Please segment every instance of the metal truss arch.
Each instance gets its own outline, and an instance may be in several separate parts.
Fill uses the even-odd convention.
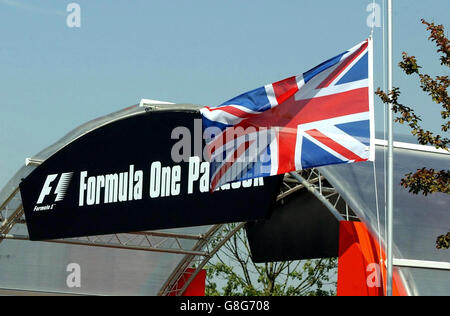
[[[240,229],[244,227],[245,223],[238,223],[236,227],[221,239],[217,240],[219,234],[225,225],[211,225],[206,233],[198,235],[163,231],[150,231],[75,238],[51,240],[45,242],[93,247],[110,248],[178,254],[185,255],[177,267],[172,272],[159,291],[158,295],[181,295],[200,271],[223,245]],[[303,190],[307,190],[316,195],[334,214],[347,219],[357,219],[335,188],[328,183],[317,168],[285,175],[280,191],[276,199],[278,203],[282,203],[289,196]],[[16,234],[13,229],[25,224],[25,220],[19,191],[17,187],[0,207],[0,243],[5,240],[29,240],[28,234]],[[195,267],[195,271],[186,279],[186,269]],[[185,241],[196,241],[193,246],[187,247]],[[212,247],[212,239],[216,244]],[[183,283],[178,282],[184,277]],[[181,288],[178,284],[184,284]]]
[[[318,169],[311,169],[288,174],[287,173],[284,177],[280,192],[275,200],[279,203],[283,203],[283,200],[287,198],[291,195],[302,190],[307,190],[313,194],[322,203],[323,203],[338,220],[359,220],[336,189],[332,187]],[[237,223],[237,225],[229,232],[211,249],[207,249],[208,256],[197,256],[187,255],[180,266],[174,272],[158,294],[163,295],[172,295],[181,296],[190,284],[209,261],[232,236],[245,226],[245,223]],[[187,276],[186,269],[195,267],[195,271]],[[221,224],[213,234],[219,233],[223,226]],[[210,246],[206,242],[204,247]],[[183,278],[182,282],[178,282]],[[179,284],[183,284],[180,288]]]

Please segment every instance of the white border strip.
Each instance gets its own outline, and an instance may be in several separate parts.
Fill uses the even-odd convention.
[[[450,270],[450,262],[446,262],[428,261],[420,260],[400,259],[393,259],[393,262],[394,266],[400,267],[419,268],[431,269],[446,270]]]
[[[449,155],[450,153],[450,152],[447,151],[442,149],[436,149],[435,147],[422,145],[408,143],[400,142],[394,142],[394,148],[411,150],[418,151],[443,154]],[[375,145],[387,147],[388,143],[386,140],[375,139]]]
[[[139,106],[142,107],[147,105],[151,105],[168,104],[176,104],[174,103],[168,102],[155,100],[145,99],[141,99]]]
[[[37,166],[41,165],[44,161],[44,160],[32,158],[26,158],[25,161],[25,165],[27,166],[31,165],[32,166]]]

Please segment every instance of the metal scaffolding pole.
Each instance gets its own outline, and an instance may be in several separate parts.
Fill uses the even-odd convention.
[[[388,119],[388,144],[387,167],[388,176],[387,177],[387,269],[386,296],[392,296],[393,272],[393,205],[394,203],[393,190],[393,117],[392,104],[389,104]],[[393,14],[392,0],[388,0],[387,13],[388,35],[387,37],[388,41],[387,45],[388,67],[387,71],[388,77],[388,91],[392,91],[393,87],[393,29],[392,12]]]

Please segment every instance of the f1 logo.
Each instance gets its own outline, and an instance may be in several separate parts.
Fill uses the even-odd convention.
[[[56,195],[55,202],[62,201],[65,196],[73,174],[73,172],[67,173],[62,173],[54,192]],[[38,199],[36,204],[42,204],[46,196],[50,195],[52,191],[52,187],[51,185],[55,180],[58,176],[58,174],[52,174],[47,176],[45,182]]]

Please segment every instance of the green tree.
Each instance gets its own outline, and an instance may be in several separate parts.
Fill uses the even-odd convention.
[[[245,229],[241,229],[234,235],[230,239],[212,259],[206,268],[207,274],[206,295],[211,296],[328,296],[335,295],[337,258],[311,260],[279,262],[256,264],[252,261],[246,236]],[[213,242],[213,246],[217,243],[237,225],[229,223]]]
[[[417,76],[420,82],[420,88],[430,96],[433,102],[442,107],[441,116],[443,123],[441,126],[441,131],[447,134],[450,127],[450,105],[448,93],[448,89],[450,82],[448,76],[439,76],[433,77],[422,72],[422,68],[418,63],[416,57],[403,52],[402,61],[398,64],[405,74]],[[405,124],[409,125],[411,132],[417,139],[420,144],[425,145],[431,145],[439,149],[443,149],[448,151],[449,138],[429,131],[422,128],[421,124],[422,120],[415,112],[412,108],[399,103],[400,89],[397,87],[387,93],[378,88],[376,93],[385,104],[392,104],[393,111],[398,114],[394,121],[401,124]],[[425,195],[432,194],[437,192],[450,193],[450,170],[433,170],[425,167],[414,172],[409,173],[402,179],[401,184],[403,187],[408,188],[411,193],[416,194],[421,193]],[[450,46],[448,38],[445,35],[445,30],[443,25],[437,25],[428,22],[422,19],[422,23],[426,26],[430,34],[428,39],[436,44],[440,62],[446,72],[450,66]],[[438,249],[449,249],[450,239],[450,229],[447,234],[438,237],[436,243]]]

